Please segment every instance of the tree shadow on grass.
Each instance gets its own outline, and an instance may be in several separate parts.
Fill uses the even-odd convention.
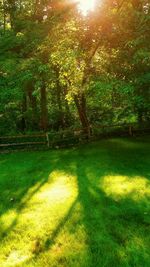
[[[112,178],[116,176],[129,176],[129,180],[134,181],[134,177],[142,175],[141,179],[145,179],[148,184],[150,166],[143,162],[148,161],[149,157],[148,150],[138,153],[138,148],[129,148],[121,146],[117,148],[110,142],[109,147],[112,151],[104,151],[105,164],[104,162],[97,164],[98,154],[97,152],[94,157],[92,156],[91,162],[87,162],[86,156],[83,150],[82,161],[77,162],[77,174],[79,193],[79,199],[83,208],[84,220],[87,236],[87,241],[89,249],[89,262],[88,267],[99,266],[119,266],[149,266],[150,262],[149,247],[149,241],[147,237],[148,230],[150,226],[148,203],[148,194],[146,197],[141,193],[141,197],[138,201],[134,200],[135,191],[133,190],[130,192],[117,198],[115,197],[115,188],[114,191],[114,195],[107,195],[104,187],[99,187],[104,176],[110,175]],[[140,163],[136,169],[134,163]],[[131,161],[131,158],[134,153],[135,157]]]
[[[59,223],[53,232],[50,238],[47,239],[44,245],[44,251],[51,248],[52,245],[54,244],[59,233],[70,218],[72,215],[74,211],[76,205],[78,201],[78,199],[75,199],[68,211],[67,213]]]
[[[33,159],[31,165],[30,158],[26,152],[25,157],[26,165],[23,158],[18,158],[19,153],[16,153],[14,157],[17,157],[18,162],[13,162],[8,164],[8,174],[4,172],[1,172],[1,176],[0,183],[1,187],[0,192],[1,205],[0,210],[0,217],[6,213],[11,210],[14,210],[16,214],[15,218],[12,221],[9,226],[5,228],[1,226],[0,237],[0,242],[4,238],[6,238],[13,229],[17,225],[19,217],[22,211],[30,200],[42,187],[48,180],[53,170],[56,170],[57,166],[57,162],[59,161],[59,155],[52,157],[50,156],[48,160],[46,157],[42,158],[36,154],[38,159]],[[41,159],[46,161],[47,165],[42,165]],[[8,162],[10,160],[8,156]],[[7,161],[4,162],[7,164]],[[13,155],[9,155],[10,157]],[[9,170],[9,166],[11,167]],[[3,156],[6,157],[6,155]],[[53,181],[48,181],[51,182]]]
[[[52,245],[57,241],[57,237],[65,226],[68,220],[71,220],[76,204],[80,203],[82,210],[82,222],[84,226],[86,234],[86,244],[88,249],[87,258],[79,265],[90,267],[107,266],[122,267],[141,266],[148,267],[150,258],[148,256],[148,243],[147,234],[149,227],[149,223],[147,209],[147,205],[143,196],[140,200],[136,202],[133,197],[135,192],[130,192],[117,198],[107,195],[104,188],[100,187],[104,176],[111,175],[112,179],[116,176],[128,176],[131,181],[135,179],[133,177],[142,175],[143,179],[149,179],[149,168],[146,163],[144,170],[144,159],[148,159],[148,153],[144,151],[142,152],[138,146],[135,148],[131,141],[131,146],[128,148],[121,143],[116,146],[116,142],[110,141],[108,140],[103,146],[95,149],[91,145],[91,150],[82,149],[66,153],[61,160],[62,161],[67,163],[65,168],[63,165],[63,172],[70,173],[76,175],[78,188],[78,197],[64,218],[60,222],[48,239],[44,241],[43,249],[33,257],[36,263],[41,253],[51,249]],[[135,169],[135,163],[140,165]],[[62,171],[61,164],[59,164],[60,170]],[[71,168],[72,162],[75,168]],[[135,157],[131,158],[134,154]]]
[[[37,262],[40,254],[51,249],[53,245],[57,242],[57,237],[75,211],[75,205],[79,202],[82,208],[82,221],[85,228],[86,236],[86,243],[88,250],[88,254],[84,265],[82,261],[80,266],[93,267],[138,267],[140,266],[149,267],[150,259],[148,249],[149,248],[147,236],[149,224],[147,210],[145,199],[141,197],[140,201],[135,201],[131,195],[135,192],[131,192],[119,198],[114,197],[106,194],[105,189],[99,186],[104,176],[112,175],[112,178],[119,175],[127,176],[132,180],[136,176],[141,176],[148,180],[150,168],[147,163],[149,159],[148,150],[141,150],[141,146],[131,143],[129,147],[121,142],[107,141],[97,146],[93,145],[89,145],[88,151],[86,147],[64,153],[59,157],[55,169],[76,175],[78,188],[78,196],[71,206],[66,215],[62,218],[57,226],[47,239],[43,241],[42,248],[34,254],[32,258],[26,263],[29,264],[31,260]],[[137,163],[138,168],[134,167]]]

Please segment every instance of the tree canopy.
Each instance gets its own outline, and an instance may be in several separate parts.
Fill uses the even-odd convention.
[[[78,1],[68,0],[0,0],[0,117],[0,134],[35,131],[47,131],[82,126],[88,134],[92,124],[104,124],[109,125],[114,123],[135,122],[141,123],[150,123],[150,0],[107,0],[95,1],[95,7],[85,15],[78,9]]]

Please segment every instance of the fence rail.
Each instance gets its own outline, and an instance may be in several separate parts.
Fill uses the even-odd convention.
[[[19,138],[30,138],[34,137],[32,138],[37,137],[45,137],[45,134],[39,134],[37,135],[22,135],[8,136],[0,136],[0,139],[11,139],[16,138],[14,139]]]
[[[0,149],[11,148],[11,149],[17,147],[17,148],[42,147],[48,148],[57,147],[67,146],[79,143],[89,139],[89,137],[86,133],[86,129],[82,129],[78,128],[80,129],[74,129],[64,130],[56,132],[51,132],[43,134],[26,135],[6,136],[0,136]],[[101,137],[102,136],[106,136],[121,135],[119,134],[132,136],[135,134],[142,132],[146,132],[150,133],[150,127],[147,126],[140,128],[135,124],[124,124],[120,125],[119,124],[115,125],[97,125],[91,126],[91,139],[96,139]],[[117,129],[120,128],[120,130]]]

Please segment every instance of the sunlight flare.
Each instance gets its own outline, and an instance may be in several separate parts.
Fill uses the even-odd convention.
[[[84,16],[86,16],[88,13],[89,12],[94,10],[96,0],[79,0],[78,3],[78,5],[79,9]]]

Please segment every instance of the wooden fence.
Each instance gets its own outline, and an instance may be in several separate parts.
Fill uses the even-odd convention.
[[[32,146],[47,145],[47,143],[46,134],[39,134],[37,135],[25,135],[7,136],[1,136],[0,139],[0,148],[18,147]]]
[[[1,136],[0,139],[0,150],[9,149],[13,149],[18,148],[16,149],[32,148],[30,149],[37,148],[56,148],[69,146],[73,145],[87,141],[90,137],[87,137],[85,129],[68,129],[70,130],[65,130],[56,132],[52,132],[43,134],[25,135],[7,136]],[[138,125],[128,124],[124,124],[120,125],[108,125],[110,126],[102,125],[96,125],[91,127],[91,136],[90,138],[92,140],[99,139],[100,137],[107,136],[112,136],[125,135],[134,136],[135,134],[142,133],[150,133],[150,127],[144,126],[146,127],[139,128]]]

